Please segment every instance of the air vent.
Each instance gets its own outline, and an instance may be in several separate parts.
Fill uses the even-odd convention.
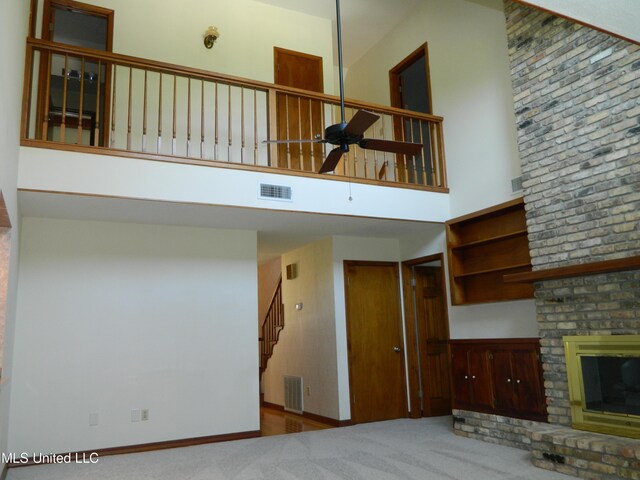
[[[285,201],[292,201],[292,188],[288,186],[276,185],[259,183],[259,198],[265,199]]]
[[[521,176],[511,179],[512,193],[518,193],[523,191],[523,180],[522,176]]]
[[[302,377],[294,376],[284,376],[284,391],[285,395],[284,404],[284,410],[303,414],[303,381]]]

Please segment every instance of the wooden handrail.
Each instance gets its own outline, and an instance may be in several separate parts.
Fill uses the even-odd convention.
[[[416,157],[365,150],[354,144],[332,176],[316,174],[332,145],[318,144],[310,148],[294,142],[320,135],[325,128],[335,122],[335,108],[341,103],[338,97],[174,64],[32,38],[27,38],[21,139],[23,145],[114,155],[132,156],[157,160],[235,168],[267,169],[291,175],[309,175],[319,178],[447,192],[442,117],[349,99],[345,103],[351,116],[359,109],[371,110],[381,117],[368,133],[372,138],[420,142],[426,148]],[[91,112],[92,132],[91,140],[83,140],[82,125],[66,117],[76,115],[78,105],[67,107],[68,92],[79,81],[82,94],[85,81],[90,81],[95,92],[95,105],[80,105]],[[85,67],[89,64],[97,64],[97,75],[85,80]],[[265,140],[291,140],[295,143],[264,145]],[[147,128],[157,114],[157,131]],[[65,138],[65,129],[75,134],[76,141]],[[40,66],[34,64],[36,50],[40,53]],[[37,126],[29,116],[35,110],[37,114]],[[199,148],[194,148],[193,139],[199,137]],[[64,85],[50,83],[54,77]],[[37,88],[37,105],[32,97]],[[83,70],[79,76],[74,68]]]
[[[124,66],[133,67],[155,72],[163,72],[187,76],[194,78],[214,81],[225,84],[229,84],[240,87],[251,87],[265,90],[274,90],[279,93],[287,93],[336,104],[340,104],[340,98],[336,96],[244,78],[185,66],[141,58],[110,52],[80,47],[34,38],[27,38],[27,45],[41,50],[45,50],[58,54],[66,54],[79,56],[94,60],[110,61]],[[384,113],[402,115],[417,119],[438,123],[443,121],[443,117],[352,99],[345,99],[345,105],[352,108],[369,109]]]
[[[265,370],[269,359],[273,353],[273,349],[278,341],[280,332],[284,327],[284,307],[282,301],[282,277],[281,275],[266,314],[261,326],[260,363],[260,369],[261,373]]]

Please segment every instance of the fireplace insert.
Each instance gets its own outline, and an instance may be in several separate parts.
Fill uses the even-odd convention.
[[[609,336],[575,336],[563,338],[566,358],[573,427],[580,429],[625,436],[640,438],[640,335],[611,335]]]

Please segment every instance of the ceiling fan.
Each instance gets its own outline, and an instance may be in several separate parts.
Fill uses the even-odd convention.
[[[399,154],[416,155],[422,151],[424,145],[417,143],[365,138],[364,134],[381,116],[365,110],[359,110],[347,123],[345,119],[345,105],[343,72],[340,0],[336,0],[337,26],[337,37],[339,68],[341,122],[327,127],[322,138],[303,140],[268,140],[263,143],[325,143],[337,146],[329,152],[318,173],[325,173],[334,171],[343,155],[349,151],[349,146],[356,144],[361,148]]]

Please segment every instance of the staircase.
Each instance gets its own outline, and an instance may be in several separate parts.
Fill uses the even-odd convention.
[[[284,327],[284,309],[282,301],[282,276],[279,281],[264,320],[261,327],[260,346],[260,376],[266,369],[268,360],[272,356],[274,347],[277,344],[280,332]]]

